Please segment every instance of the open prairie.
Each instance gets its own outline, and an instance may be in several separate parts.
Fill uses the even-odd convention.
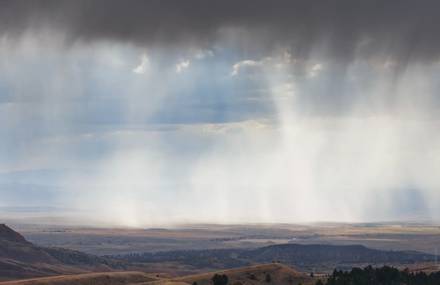
[[[267,245],[288,243],[309,244],[326,244],[343,245],[358,244],[373,248],[387,250],[414,250],[436,255],[437,248],[440,244],[440,226],[432,224],[414,223],[384,223],[364,224],[322,223],[320,224],[262,224],[240,225],[185,225],[166,228],[135,229],[125,228],[114,228],[110,229],[102,228],[54,226],[35,226],[17,225],[16,227],[29,240],[39,245],[64,247],[98,255],[111,255],[135,252],[147,252],[177,250],[227,248],[248,248],[259,247]]]

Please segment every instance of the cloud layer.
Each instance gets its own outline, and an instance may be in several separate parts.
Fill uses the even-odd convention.
[[[26,1],[1,1],[0,30],[2,34],[13,38],[28,32],[40,32],[44,30],[52,36],[58,34],[68,43],[73,44],[78,41],[87,42],[101,40],[128,42],[141,45],[167,45],[172,48],[178,45],[208,46],[217,39],[223,37],[229,38],[231,45],[244,47],[251,52],[259,52],[281,45],[290,47],[297,57],[306,57],[318,46],[325,50],[328,56],[341,60],[351,60],[356,56],[370,57],[383,56],[402,63],[412,60],[427,60],[438,59],[440,47],[440,37],[437,32],[439,21],[437,14],[440,4],[434,0],[413,1],[409,0],[374,1],[361,1],[339,0],[334,1],[278,0],[269,2],[260,0],[224,1],[214,3],[201,0],[180,1],[176,0],[163,1],[159,0],[148,1],[132,0],[123,2],[110,0],[72,1],[41,0],[30,3]]]

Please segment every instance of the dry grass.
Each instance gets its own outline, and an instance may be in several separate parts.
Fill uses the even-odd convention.
[[[309,285],[314,284],[314,280],[309,276],[284,265],[277,263],[273,263],[214,272],[199,274],[175,278],[158,278],[154,275],[140,272],[118,272],[92,273],[72,275],[66,275],[4,282],[0,282],[0,285],[136,285],[189,285],[195,282],[199,285],[212,285],[211,279],[214,274],[226,274],[229,279],[229,284],[234,285],[299,285],[297,284]],[[266,280],[266,275],[270,275],[270,281]]]
[[[156,280],[155,278],[148,274],[140,272],[107,272],[103,273],[91,273],[71,275],[63,275],[51,277],[38,278],[3,282],[0,282],[0,285],[113,285],[134,284],[143,283]]]
[[[311,284],[312,280],[309,276],[284,265],[277,263],[272,263],[270,264],[266,264],[247,267],[215,272],[194,275],[173,279],[173,281],[185,282],[191,284],[196,281],[198,285],[206,285],[211,284],[211,279],[214,274],[226,274],[229,279],[229,284],[241,284],[245,285],[250,284],[258,285],[262,284],[269,285],[273,284],[282,285]],[[265,279],[268,274],[271,280],[268,283]]]

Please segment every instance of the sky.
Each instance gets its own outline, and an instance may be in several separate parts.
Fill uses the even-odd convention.
[[[352,222],[401,221],[439,221],[440,217],[440,133],[440,36],[438,32],[440,3],[436,0],[398,1],[241,0],[237,1],[175,0],[6,1],[0,1],[0,218],[32,218],[92,225],[141,227],[187,223],[300,223],[323,221]]]

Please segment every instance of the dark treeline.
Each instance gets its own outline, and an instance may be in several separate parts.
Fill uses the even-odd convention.
[[[319,285],[323,284],[328,285],[435,285],[440,284],[440,272],[437,272],[428,274],[424,272],[410,272],[406,269],[402,271],[392,267],[386,266],[379,268],[373,268],[371,265],[362,269],[360,268],[354,268],[350,271],[341,271],[335,270],[326,282],[319,281],[315,284]]]

